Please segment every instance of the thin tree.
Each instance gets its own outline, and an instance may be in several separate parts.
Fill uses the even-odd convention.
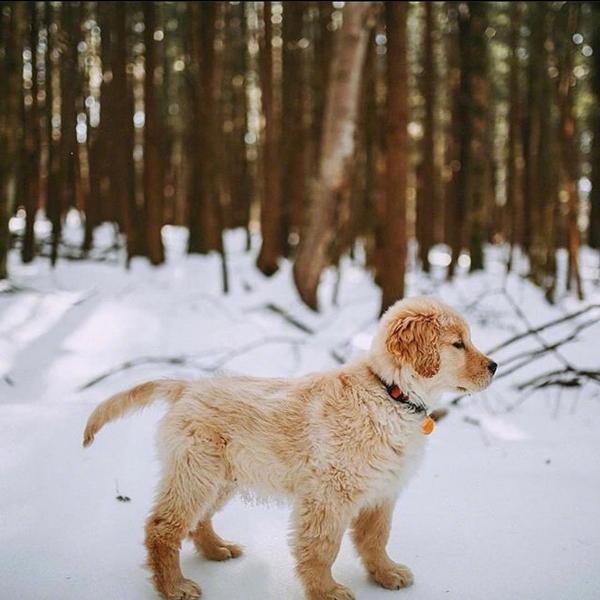
[[[386,112],[386,130],[385,211],[383,260],[379,279],[382,290],[381,313],[393,303],[404,296],[404,287],[406,256],[406,202],[408,159],[408,136],[407,132],[408,114],[408,92],[406,86],[401,83],[408,80],[406,31],[408,4],[404,2],[390,2],[385,4],[387,33],[387,64],[386,77],[387,89]]]
[[[590,198],[589,244],[592,248],[600,249],[600,3],[591,2],[592,15],[595,20],[595,27],[592,41],[593,51],[593,58],[591,84],[595,102],[593,108],[592,116],[593,138],[591,161],[592,171],[591,177],[592,187]]]
[[[451,256],[447,274],[448,280],[453,277],[460,253],[463,247],[462,243],[465,208],[464,184],[465,180],[461,165],[461,154],[463,129],[469,125],[463,121],[466,111],[464,107],[465,89],[466,82],[462,77],[459,47],[459,2],[447,2],[447,16],[448,28],[445,40],[445,51],[447,56],[449,120],[446,132],[446,139],[445,166],[448,174],[446,184],[444,188],[445,222],[445,240],[451,250]]]
[[[278,262],[283,253],[281,230],[282,230],[282,207],[279,177],[277,140],[277,128],[274,101],[272,30],[271,2],[264,2],[263,17],[264,28],[260,46],[260,56],[261,99],[264,121],[264,139],[262,145],[263,158],[262,163],[263,185],[260,216],[262,243],[256,266],[267,276],[273,275],[279,269]]]
[[[513,249],[517,246],[522,248],[523,242],[524,206],[523,185],[523,167],[524,163],[522,137],[522,100],[521,95],[519,53],[520,33],[522,22],[522,7],[520,2],[512,2],[510,6],[510,18],[511,22],[510,39],[509,105],[508,126],[508,144],[506,197],[508,216],[510,220],[509,231],[511,250],[509,261],[509,270],[512,265]]]
[[[12,214],[14,203],[14,192],[20,157],[19,149],[22,136],[22,126],[21,110],[23,79],[23,50],[26,32],[26,4],[22,2],[12,2],[9,11],[1,11],[0,16],[0,38],[5,51],[0,54],[0,66],[3,84],[0,88],[0,279],[5,279],[8,275],[6,266],[9,244],[8,220]]]
[[[486,238],[486,209],[489,205],[491,162],[487,150],[490,100],[488,74],[488,47],[486,35],[488,5],[483,2],[468,2],[466,18],[461,22],[465,25],[463,41],[468,44],[464,75],[470,78],[470,94],[467,99],[468,107],[468,117],[471,122],[471,137],[468,141],[468,155],[467,164],[461,167],[467,169],[467,199],[469,215],[469,237],[470,271],[483,269],[483,244]]]
[[[437,223],[440,217],[439,210],[437,178],[437,173],[435,161],[435,117],[437,100],[436,96],[437,84],[434,54],[434,2],[425,2],[425,11],[423,77],[424,86],[423,93],[425,105],[425,113],[423,125],[423,157],[420,171],[421,177],[420,192],[417,206],[419,253],[422,269],[426,272],[430,271],[429,252],[434,243]]]
[[[563,15],[563,49],[560,66],[559,84],[560,144],[565,187],[568,200],[567,225],[568,273],[567,284],[569,288],[574,283],[577,296],[583,300],[583,291],[579,267],[580,234],[578,225],[579,211],[579,195],[578,190],[579,168],[579,154],[577,144],[577,127],[574,111],[573,88],[574,78],[573,69],[574,47],[573,37],[577,31],[580,9],[580,4],[576,2],[571,2],[562,7]]]
[[[300,1],[285,1],[283,6],[282,106],[281,111],[281,152],[282,158],[281,181],[281,190],[285,192],[285,200],[282,204],[281,242],[284,253],[288,255],[288,240],[290,232],[298,233],[301,226],[304,202],[306,197],[305,130],[304,119],[307,87],[304,75],[304,57],[306,48],[303,44],[303,22],[307,3]]]
[[[23,87],[22,109],[24,134],[23,138],[21,172],[19,191],[20,200],[24,203],[26,211],[25,231],[21,251],[21,257],[24,264],[32,261],[35,255],[35,242],[34,225],[39,199],[40,136],[40,117],[38,105],[38,42],[39,28],[37,14],[37,6],[35,1],[30,0],[27,4],[28,8],[28,25],[29,29],[28,44],[30,59],[30,80],[28,89]]]
[[[160,114],[158,107],[158,100],[154,81],[157,60],[157,43],[155,39],[156,21],[155,2],[143,2],[144,24],[145,65],[144,88],[144,174],[143,178],[147,233],[148,256],[152,264],[161,264],[164,260],[164,253],[161,235],[161,229],[163,222],[164,184],[163,159],[161,152]]]
[[[371,10],[371,2],[346,3],[343,9],[343,22],[334,51],[323,123],[323,140],[319,172],[312,195],[307,227],[301,239],[293,271],[295,284],[303,301],[310,307],[317,310],[317,289],[322,272],[330,262],[330,247],[335,235],[335,220],[337,196],[348,177],[348,171],[354,152],[355,124],[360,93],[363,66],[369,34]]]
[[[59,215],[57,219],[57,229],[61,229],[60,219],[68,209],[77,206],[77,189],[79,174],[79,151],[76,133],[77,118],[78,66],[77,46],[79,41],[78,31],[79,27],[76,15],[76,6],[70,2],[64,2],[61,7],[61,20],[60,69],[60,115],[59,174],[60,189],[59,194]],[[51,264],[55,265],[58,255],[58,240],[61,236],[57,235],[56,244],[52,247],[51,258]]]
[[[135,198],[135,175],[133,158],[134,138],[134,127],[133,122],[134,108],[133,91],[128,69],[128,29],[127,24],[128,8],[127,3],[118,2],[113,5],[113,27],[106,34],[114,33],[110,46],[110,65],[112,76],[111,91],[106,98],[101,97],[102,107],[102,117],[111,123],[109,130],[113,139],[118,138],[119,143],[106,148],[107,152],[111,151],[113,156],[110,173],[110,188],[120,212],[119,224],[126,237],[128,265],[133,256],[146,254],[146,248],[144,232],[144,218],[138,211]]]

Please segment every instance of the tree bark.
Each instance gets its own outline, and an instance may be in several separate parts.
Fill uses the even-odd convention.
[[[387,38],[387,69],[386,73],[387,91],[386,124],[386,159],[385,188],[386,204],[384,230],[384,247],[381,279],[382,293],[382,313],[397,300],[404,296],[404,288],[406,253],[406,200],[408,157],[408,136],[407,132],[408,112],[408,98],[407,87],[402,83],[408,81],[406,28],[407,22],[408,2],[387,2],[386,6]]]
[[[600,249],[600,26],[596,26],[592,40],[593,52],[593,58],[591,84],[595,102],[592,117],[593,137],[591,163],[592,169],[591,177],[592,187],[590,197],[590,203],[589,244],[592,248]],[[591,7],[597,24],[600,23],[600,3],[591,3]]]
[[[263,157],[263,191],[260,215],[262,245],[257,261],[257,266],[267,277],[272,275],[279,269],[278,262],[283,253],[281,230],[283,217],[280,186],[277,141],[277,130],[273,89],[273,62],[271,10],[271,2],[264,2],[264,33],[261,39],[260,58],[261,98],[264,120],[264,141],[262,145]]]
[[[452,278],[461,253],[464,247],[468,231],[468,223],[466,222],[469,190],[470,148],[472,133],[472,122],[470,116],[470,100],[472,93],[472,84],[470,74],[470,14],[466,4],[453,2],[451,6],[457,22],[457,47],[456,76],[458,80],[456,90],[456,97],[452,112],[452,123],[451,127],[453,152],[454,157],[450,164],[453,174],[449,189],[450,195],[447,212],[452,222],[449,239],[452,252],[447,277]]]
[[[423,91],[425,106],[422,167],[420,171],[421,181],[417,210],[419,255],[422,268],[425,272],[430,272],[429,252],[435,241],[435,233],[440,216],[438,196],[437,175],[435,160],[435,119],[437,82],[436,78],[434,54],[434,2],[425,2],[424,57],[423,69],[424,85]]]
[[[219,224],[219,203],[215,159],[217,149],[215,137],[217,133],[217,113],[215,99],[215,78],[217,74],[215,66],[215,24],[218,7],[213,1],[204,3],[192,3],[193,30],[192,35],[193,52],[196,69],[196,85],[194,111],[196,121],[189,125],[195,129],[197,137],[196,143],[198,150],[195,167],[197,180],[195,184],[196,194],[192,201],[190,213],[190,233],[188,249],[189,253],[206,253],[212,250],[222,251],[222,234]]]
[[[163,159],[161,155],[161,143],[160,116],[154,78],[157,60],[157,51],[154,33],[156,26],[155,2],[143,2],[144,22],[145,68],[144,85],[144,173],[143,177],[147,230],[148,256],[151,263],[155,265],[164,262],[164,253],[161,235],[163,220],[164,186]]]
[[[467,199],[469,215],[469,237],[470,271],[483,270],[483,244],[486,239],[486,209],[489,205],[491,163],[488,154],[488,126],[490,95],[487,69],[488,65],[487,55],[488,47],[486,35],[488,6],[481,2],[468,2],[468,17],[464,22],[467,26],[467,39],[469,46],[467,50],[467,75],[471,80],[468,101],[469,118],[471,122],[471,138],[468,143],[467,180]]]
[[[573,37],[577,30],[580,8],[579,2],[572,2],[563,6],[560,10],[565,11],[564,18],[564,45],[559,78],[559,100],[561,153],[562,157],[562,167],[564,174],[564,183],[568,199],[567,228],[569,266],[568,287],[574,283],[576,293],[579,299],[583,300],[583,291],[579,268],[580,233],[578,228],[579,206],[578,181],[579,175],[579,155],[576,134],[576,123],[573,104],[573,59],[575,51],[573,47]]]
[[[77,47],[78,43],[76,13],[76,7],[71,2],[64,2],[61,7],[60,79],[60,118],[59,167],[59,193],[57,227],[60,232],[61,227],[60,222],[64,213],[70,208],[77,206],[77,185],[79,166],[78,156],[79,152],[76,134],[77,114],[76,102],[78,85],[78,60]],[[58,255],[58,244],[61,236],[57,234],[54,239],[51,254],[51,264],[55,265]]]
[[[133,89],[127,70],[128,57],[127,44],[127,3],[117,1],[113,6],[113,36],[110,47],[111,52],[110,65],[112,72],[112,81],[111,90],[106,101],[102,96],[102,119],[107,119],[111,138],[119,142],[105,148],[107,153],[112,152],[110,176],[110,188],[120,212],[120,225],[126,236],[128,265],[133,256],[146,254],[144,215],[138,211],[135,196],[135,174],[133,157],[134,137],[133,115],[134,111]]]
[[[298,234],[301,226],[304,202],[306,197],[305,131],[304,118],[306,98],[306,83],[304,73],[304,52],[301,42],[303,38],[303,21],[307,3],[299,1],[285,1],[283,7],[282,100],[281,115],[281,154],[282,158],[281,189],[285,191],[285,202],[282,202],[282,214],[281,243],[284,254],[289,255],[288,241],[290,232]]]
[[[0,15],[1,25],[1,41],[5,50],[4,54],[0,54],[0,66],[3,84],[0,88],[0,280],[8,277],[7,258],[9,247],[8,221],[13,212],[17,174],[21,157],[19,151],[22,134],[21,108],[23,81],[23,65],[22,60],[26,29],[26,4],[22,2],[11,2],[9,16]]]
[[[363,66],[369,34],[369,20],[372,5],[368,2],[346,3],[343,9],[343,24],[337,41],[332,64],[323,125],[323,142],[319,173],[312,196],[307,228],[301,239],[294,268],[294,281],[302,299],[311,308],[318,310],[317,290],[321,274],[328,264],[330,246],[335,234],[335,217],[337,196],[347,178],[349,168],[354,150],[355,125]]]
[[[29,35],[28,44],[31,55],[31,86],[28,91],[23,87],[22,109],[24,134],[23,139],[20,195],[20,199],[24,204],[26,212],[25,230],[21,252],[22,261],[27,264],[35,258],[35,243],[34,224],[39,201],[40,131],[40,116],[38,106],[38,69],[37,50],[39,29],[37,15],[36,2],[31,0],[27,2],[28,14]]]
[[[524,204],[523,185],[523,167],[524,163],[522,137],[522,104],[520,78],[519,51],[520,32],[522,21],[522,5],[518,2],[512,2],[510,6],[511,25],[510,44],[509,104],[508,127],[507,185],[506,190],[506,206],[510,222],[508,230],[509,240],[511,248],[509,270],[512,264],[512,256],[514,247],[523,247],[523,229],[524,219],[523,208]],[[530,111],[534,108],[530,106]]]

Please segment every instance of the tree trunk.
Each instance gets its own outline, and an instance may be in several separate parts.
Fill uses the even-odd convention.
[[[164,262],[164,254],[161,236],[161,230],[163,222],[164,185],[163,158],[161,151],[160,116],[154,78],[157,54],[156,42],[154,38],[154,32],[156,28],[155,2],[143,2],[144,22],[145,67],[144,88],[144,174],[143,178],[147,229],[148,256],[152,264],[156,265]]]
[[[20,186],[20,201],[24,204],[26,211],[25,233],[21,250],[21,257],[24,264],[32,261],[35,255],[35,243],[34,224],[39,201],[40,131],[40,117],[38,107],[38,80],[37,76],[38,68],[37,54],[38,36],[39,31],[36,6],[36,2],[30,0],[27,4],[28,8],[29,34],[28,44],[31,54],[30,64],[31,68],[31,86],[29,90],[23,89],[23,102],[22,106],[24,135],[23,142],[22,168],[21,170],[22,182]]]
[[[600,3],[592,2],[591,7],[597,24],[592,41],[593,49],[593,59],[591,84],[595,102],[592,111],[593,138],[591,159],[592,171],[591,175],[592,187],[590,198],[589,244],[592,248],[600,249],[600,25]]]
[[[297,257],[294,267],[294,280],[301,297],[308,307],[318,310],[317,290],[321,274],[328,264],[330,246],[335,234],[335,219],[337,195],[346,180],[354,149],[355,125],[363,66],[369,34],[369,20],[371,13],[370,2],[346,3],[343,9],[343,24],[338,37],[333,59],[323,124],[323,140],[319,174],[314,188],[307,228],[301,239]]]
[[[59,231],[61,217],[68,209],[77,205],[77,185],[79,165],[78,156],[79,152],[76,134],[77,112],[76,102],[78,85],[78,61],[77,46],[78,42],[76,12],[76,8],[73,3],[64,2],[61,7],[60,81],[60,121],[61,125],[59,151],[59,208],[58,225]],[[58,255],[59,234],[57,235],[51,254],[51,264],[55,265]]]
[[[277,145],[277,134],[273,92],[273,72],[271,6],[271,2],[264,2],[264,32],[261,40],[260,57],[261,99],[264,119],[263,166],[263,192],[260,215],[262,242],[261,249],[257,261],[257,266],[265,275],[270,276],[278,270],[278,261],[283,252],[281,231],[283,215],[279,182],[279,161]]]
[[[127,264],[135,255],[146,255],[146,246],[144,236],[144,215],[138,211],[135,198],[135,174],[133,158],[134,136],[133,116],[134,112],[133,92],[127,69],[128,58],[127,29],[127,3],[118,2],[113,5],[114,35],[111,44],[110,64],[113,78],[110,92],[107,98],[108,102],[105,107],[103,97],[102,118],[107,120],[112,140],[118,139],[118,143],[114,143],[106,148],[107,153],[112,152],[110,179],[110,188],[120,212],[120,225],[126,236],[127,244]]]
[[[408,157],[408,137],[407,133],[408,113],[408,88],[400,83],[408,81],[406,28],[407,22],[408,2],[387,2],[386,6],[387,38],[387,57],[386,158],[385,188],[386,204],[384,230],[384,248],[381,278],[382,294],[382,313],[397,300],[404,296],[404,288],[406,253],[406,200]]]
[[[467,180],[467,199],[469,215],[469,237],[470,271],[483,269],[483,244],[486,239],[486,209],[489,205],[490,181],[490,164],[488,149],[489,106],[490,100],[487,67],[487,53],[488,47],[486,35],[488,6],[481,2],[468,2],[468,17],[464,22],[467,26],[467,38],[469,46],[467,50],[467,76],[471,79],[469,96],[467,100],[469,113],[468,117],[471,122],[471,137],[468,143]]]
[[[9,247],[8,221],[13,212],[16,182],[16,175],[21,157],[19,151],[22,129],[21,109],[23,80],[23,65],[22,61],[26,27],[26,4],[22,2],[12,2],[9,15],[0,14],[1,30],[0,35],[1,43],[5,50],[0,56],[0,71],[3,83],[0,87],[0,280],[7,278],[7,258]]]
[[[522,105],[520,79],[519,50],[520,31],[522,22],[522,5],[518,2],[512,2],[510,6],[511,25],[509,90],[508,141],[506,203],[506,207],[510,221],[509,228],[509,241],[511,248],[509,263],[509,270],[512,265],[512,256],[514,247],[523,247],[523,225],[524,221],[523,208],[524,203],[523,188],[523,163],[524,165],[522,138]],[[534,108],[530,106],[530,111]]]
[[[579,3],[574,2],[565,4],[561,9],[564,13],[564,21],[563,55],[560,67],[559,88],[560,135],[563,172],[568,201],[567,228],[569,267],[568,285],[575,284],[576,293],[579,299],[583,300],[583,291],[579,268],[580,233],[578,228],[579,208],[578,180],[579,176],[579,155],[576,134],[576,124],[573,103],[573,63],[575,50],[573,46],[573,37],[577,30],[580,7]]]
[[[196,130],[198,152],[195,165],[197,179],[195,186],[197,195],[192,200],[190,215],[190,235],[188,249],[190,253],[204,253],[214,250],[222,252],[222,234],[219,224],[219,204],[215,159],[217,149],[215,137],[217,133],[217,113],[215,99],[215,79],[216,75],[215,62],[215,25],[218,7],[216,2],[192,3],[193,27],[192,39],[194,59],[196,63],[195,121],[189,125]]]
[[[247,79],[248,63],[246,7],[244,3],[228,7],[232,13],[230,18],[229,37],[226,46],[231,51],[231,109],[232,129],[230,143],[229,172],[230,190],[230,197],[233,227],[243,227],[246,232],[247,248],[249,249],[250,241],[249,226],[251,202],[253,193],[253,185],[247,153],[246,138],[248,127]]]
[[[449,240],[452,252],[448,273],[448,277],[452,278],[461,253],[465,245],[468,229],[466,221],[469,189],[470,147],[472,132],[472,122],[470,116],[470,100],[472,93],[472,89],[470,73],[470,18],[468,7],[464,4],[453,2],[451,7],[457,21],[457,39],[458,45],[455,77],[458,81],[456,85],[456,95],[452,111],[451,138],[451,147],[454,147],[453,158],[450,165],[453,174],[448,190],[450,194],[447,213],[451,220],[452,224],[449,228]]]
[[[282,221],[281,236],[283,253],[289,254],[288,243],[290,232],[299,233],[302,221],[303,207],[306,195],[305,134],[304,118],[306,98],[306,83],[304,73],[304,50],[301,42],[303,38],[303,21],[307,3],[299,1],[285,1],[283,5],[283,52],[282,75],[281,140],[282,171],[281,176],[281,190],[285,190],[285,202],[282,202]]]
[[[325,106],[329,79],[334,42],[334,35],[331,25],[333,6],[331,2],[314,2],[317,13],[317,20],[312,67],[312,93],[311,142],[311,173],[316,177],[319,169],[322,144]]]
[[[424,59],[423,68],[425,113],[424,122],[422,167],[420,171],[421,183],[417,207],[419,256],[422,268],[425,272],[430,272],[429,252],[435,241],[435,234],[437,223],[440,217],[439,210],[437,179],[437,173],[435,163],[435,135],[436,93],[437,85],[434,54],[434,2],[425,2]]]

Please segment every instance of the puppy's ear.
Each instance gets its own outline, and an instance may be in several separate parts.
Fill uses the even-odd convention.
[[[394,355],[399,363],[411,366],[418,375],[427,378],[433,377],[439,371],[440,365],[439,345],[440,327],[436,314],[422,314],[408,311],[399,315],[391,324],[386,343],[387,350]]]

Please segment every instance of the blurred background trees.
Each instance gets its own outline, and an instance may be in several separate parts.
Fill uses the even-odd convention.
[[[404,294],[405,267],[447,277],[484,268],[486,248],[497,247],[509,269],[532,279],[553,301],[563,263],[567,288],[582,297],[580,247],[600,248],[600,10],[595,2],[0,2],[0,278],[7,278],[6,257],[12,246],[26,263],[41,255],[55,263],[61,256],[86,257],[94,247],[94,229],[105,221],[115,225],[115,245],[125,247],[127,259],[143,255],[156,266],[165,260],[160,228],[169,223],[189,229],[188,252],[220,254],[225,290],[228,279],[225,231],[243,227],[249,251],[256,247],[258,268],[267,276],[276,272],[283,257],[293,261],[295,284],[304,302],[316,309],[319,276],[347,254],[370,270],[383,291],[382,309]],[[62,235],[64,219],[74,211],[81,219],[82,237],[76,247]]]

